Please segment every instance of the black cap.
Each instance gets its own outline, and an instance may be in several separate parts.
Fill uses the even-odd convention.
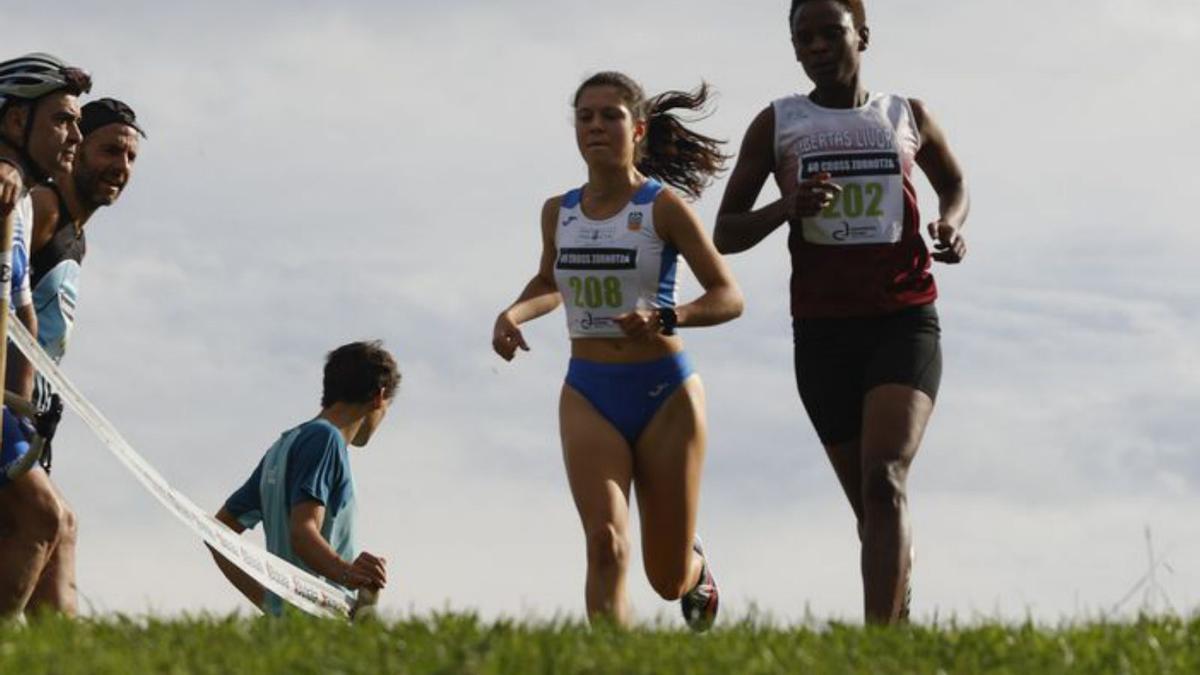
[[[82,109],[82,117],[79,125],[81,133],[85,136],[99,128],[114,123],[126,124],[136,130],[144,139],[147,135],[137,123],[135,112],[124,102],[111,98],[101,98],[88,102]]]

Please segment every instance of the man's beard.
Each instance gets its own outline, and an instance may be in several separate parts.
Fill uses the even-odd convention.
[[[110,199],[106,197],[97,197],[101,192],[101,175],[85,169],[81,170],[77,169],[73,174],[77,198],[87,210],[94,211],[100,207],[111,205],[120,194],[120,190]],[[85,166],[83,156],[77,156],[76,161],[79,167]]]

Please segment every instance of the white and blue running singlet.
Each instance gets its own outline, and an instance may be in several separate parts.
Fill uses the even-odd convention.
[[[69,210],[57,187],[51,186],[59,201],[59,216],[56,230],[50,240],[31,256],[31,282],[38,323],[38,342],[57,364],[64,356],[74,322],[82,260],[86,254],[86,239],[84,233],[69,216]],[[50,406],[51,387],[39,373],[35,378],[33,400],[38,410],[47,410]]]
[[[8,263],[11,267],[11,283],[2,291],[9,294],[10,304],[10,311],[30,305],[33,301],[30,289],[28,252],[26,233],[32,229],[33,217],[32,201],[27,191],[17,202],[13,211],[13,242]],[[8,476],[10,468],[29,452],[29,445],[18,418],[5,407],[3,411],[3,446],[0,450],[0,487],[5,486],[10,480]]]
[[[13,212],[13,236],[11,266],[10,308],[14,309],[27,306],[32,303],[29,263],[28,234],[33,229],[33,209],[31,196],[26,192],[17,202]]]
[[[673,308],[676,303],[676,270],[679,254],[674,247],[659,237],[653,220],[653,203],[664,186],[654,179],[647,179],[624,208],[613,217],[603,220],[593,220],[584,215],[581,207],[583,188],[571,190],[563,196],[556,229],[556,249],[555,278],[565,304],[570,338],[578,338],[624,336],[613,318],[636,309]]]

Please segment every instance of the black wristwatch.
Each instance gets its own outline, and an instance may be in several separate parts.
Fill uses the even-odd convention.
[[[669,336],[675,335],[676,331],[678,318],[675,309],[671,307],[663,307],[658,310],[661,326],[660,333]]]

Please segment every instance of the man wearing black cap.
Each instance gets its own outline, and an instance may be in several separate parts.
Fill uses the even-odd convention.
[[[114,203],[129,181],[139,150],[139,137],[146,138],[132,109],[123,102],[110,98],[102,98],[83,105],[80,127],[83,138],[72,170],[57,172],[53,183],[33,191],[34,225],[30,243],[31,284],[38,317],[38,341],[53,359],[59,362],[64,354],[74,317],[80,269],[86,250],[84,227],[96,210]],[[40,411],[47,407],[50,393],[46,382],[39,376],[35,382],[34,401]]]
[[[139,150],[139,137],[145,137],[131,108],[117,99],[101,98],[83,106],[79,126],[83,137],[72,169],[55,171],[53,182],[32,191],[34,223],[30,244],[30,276],[38,319],[38,341],[49,356],[58,362],[63,357],[73,323],[81,264],[86,252],[85,225],[97,209],[114,203],[129,181]],[[75,573],[76,518],[59,494],[66,521],[58,542],[27,605],[27,610],[50,609],[74,615],[77,609]],[[49,408],[52,393],[48,384],[39,374],[35,379],[33,401],[40,412]],[[49,471],[49,457],[47,452],[42,458],[43,466]]]

